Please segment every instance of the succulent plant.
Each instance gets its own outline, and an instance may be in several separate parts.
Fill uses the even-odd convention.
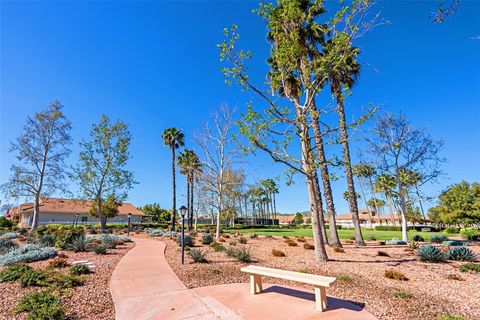
[[[420,235],[416,234],[418,235],[413,236],[412,240],[416,242],[424,242],[424,238]]]
[[[202,240],[202,244],[208,245],[212,243],[213,241],[213,237],[209,234],[205,234],[204,236],[203,234]]]
[[[418,257],[421,261],[436,262],[440,262],[445,260],[445,258],[443,254],[440,249],[432,245],[424,245],[419,248],[417,253]]]
[[[445,241],[448,241],[448,237],[445,235],[441,234],[439,235],[435,235],[430,238],[430,241],[433,243],[441,243]]]
[[[448,241],[444,241],[443,240],[442,245],[451,246],[463,246],[464,244],[464,242],[456,240],[450,240]]]
[[[398,238],[392,238],[391,240],[387,240],[386,243],[388,245],[406,245],[407,243],[405,241],[397,239]]]
[[[184,235],[184,246],[187,247],[193,247],[193,238],[188,235]],[[182,237],[183,236],[179,235],[177,237],[177,242],[180,246],[181,245]]]
[[[466,247],[460,246],[451,249],[446,252],[446,256],[448,260],[466,261],[473,262],[477,261],[477,257],[474,252],[470,249]]]

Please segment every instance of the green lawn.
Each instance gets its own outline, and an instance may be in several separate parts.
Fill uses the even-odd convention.
[[[238,231],[245,234],[249,234],[253,232],[257,233],[259,235],[286,236],[296,237],[294,236],[312,237],[312,228],[292,229],[272,228],[270,229],[252,229],[239,229],[241,230],[229,229],[224,231],[232,233]],[[377,240],[389,240],[393,238],[401,239],[401,231],[382,231],[367,229],[362,229],[362,232],[364,239],[369,239],[370,236],[375,236]],[[409,231],[408,234],[409,239],[418,234],[422,236],[425,240],[429,240],[431,236],[445,233],[441,232],[431,232]],[[340,239],[349,239],[354,237],[354,229],[339,229],[338,231]],[[458,234],[448,234],[449,237],[458,236]]]

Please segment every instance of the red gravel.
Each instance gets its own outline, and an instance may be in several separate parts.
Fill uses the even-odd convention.
[[[405,246],[376,246],[373,242],[363,248],[357,248],[352,245],[344,245],[345,253],[337,253],[328,248],[328,254],[331,260],[327,263],[315,263],[313,250],[304,250],[303,243],[299,242],[297,247],[288,246],[282,238],[267,238],[262,236],[256,239],[248,239],[247,247],[250,247],[254,260],[254,264],[282,269],[334,276],[347,275],[352,281],[339,281],[328,291],[331,295],[365,305],[366,309],[381,319],[396,319],[400,320],[413,319],[434,319],[448,313],[470,319],[480,319],[480,289],[479,285],[480,275],[471,273],[462,273],[457,270],[462,262],[450,262],[437,264],[420,262],[416,260],[414,253],[407,251]],[[196,242],[196,247],[208,252],[207,256],[209,263],[195,265],[187,255],[185,267],[180,266],[180,247],[172,240],[158,239],[167,243],[166,258],[173,270],[189,288],[228,283],[248,282],[248,276],[239,271],[242,263],[234,261],[221,252],[215,252],[207,246],[200,245],[200,234]],[[401,272],[410,280],[403,281],[384,278],[385,270],[393,268]],[[412,298],[401,298],[393,296],[395,291],[403,291],[412,294]],[[269,279],[268,282],[296,286],[302,286],[297,283],[290,283],[276,279]],[[287,257],[273,257],[271,253],[272,249],[282,250]],[[378,256],[378,250],[386,252],[390,257]],[[221,244],[227,246],[235,238],[230,238]],[[471,247],[480,257],[480,247]],[[458,276],[460,280],[450,279],[451,275]],[[312,243],[311,239],[307,239],[307,243]]]

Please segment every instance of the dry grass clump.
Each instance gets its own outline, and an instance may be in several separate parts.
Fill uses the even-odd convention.
[[[271,253],[272,253],[273,256],[278,257],[285,257],[285,253],[279,250],[273,249]]]
[[[344,253],[345,251],[343,248],[339,247],[335,247],[334,246],[333,251],[339,253]]]
[[[304,237],[300,237],[296,240],[299,242],[306,242],[305,238]]]
[[[222,238],[221,238],[217,241],[220,242],[226,242],[226,240]]]
[[[291,239],[287,236],[283,236],[284,239]]]
[[[383,251],[378,251],[377,254],[377,256],[390,257],[390,256],[387,252]]]
[[[348,244],[352,244],[356,242],[354,240],[346,239],[348,240],[343,241]]]
[[[221,236],[224,238],[230,238],[230,235],[229,234],[223,233]]]
[[[310,250],[314,250],[315,247],[313,247],[315,246],[307,243],[304,243],[303,247],[305,248],[303,249]]]
[[[285,242],[287,245],[292,247],[297,246],[297,243],[295,241],[291,240],[286,240]]]
[[[50,268],[64,268],[69,266],[70,265],[67,261],[66,259],[58,257],[57,257],[52,260],[49,261],[48,266]]]
[[[393,269],[389,269],[385,270],[384,276],[387,278],[396,280],[407,281],[408,279],[403,273],[397,270]]]
[[[455,274],[448,274],[446,277],[447,279],[452,280],[461,281],[465,281],[465,279]]]

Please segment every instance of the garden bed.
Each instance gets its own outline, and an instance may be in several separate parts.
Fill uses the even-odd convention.
[[[369,242],[368,247],[358,248],[351,244],[344,244],[345,253],[335,252],[330,248],[327,249],[331,261],[327,263],[315,263],[313,251],[304,249],[303,243],[291,237],[299,245],[290,247],[282,237],[267,238],[262,236],[252,239],[247,237],[246,247],[250,248],[254,264],[276,268],[339,277],[336,283],[327,294],[365,305],[366,309],[381,319],[434,319],[446,314],[460,315],[466,319],[480,319],[480,291],[478,287],[480,273],[462,273],[458,268],[466,262],[455,262],[433,263],[419,262],[413,252],[408,250],[406,246],[378,246],[376,242]],[[229,257],[223,252],[215,252],[207,245],[201,245],[201,234],[195,238],[195,248],[207,252],[208,263],[194,263],[187,254],[185,266],[180,267],[180,250],[178,244],[173,240],[161,238],[151,238],[167,242],[166,259],[179,278],[190,288],[228,283],[249,282],[248,276],[240,272],[240,267],[248,263],[239,262]],[[385,271],[393,269],[400,272],[410,280],[404,281],[385,278]],[[299,286],[299,283],[291,283],[276,279],[267,279],[270,283]],[[274,248],[285,253],[285,257],[274,257],[271,252]],[[239,241],[232,236],[220,244],[229,247],[232,240]],[[470,246],[475,251],[480,257],[480,247]],[[313,240],[306,238],[306,242],[311,244]],[[379,255],[380,250],[386,255]],[[240,243],[234,247],[242,247]]]
[[[125,253],[133,247],[134,243],[127,243],[117,246],[115,249],[109,249],[107,254],[103,255],[99,255],[92,252],[57,251],[60,254],[66,255],[66,259],[68,263],[80,260],[88,260],[94,264],[95,268],[93,273],[84,275],[85,281],[83,285],[71,288],[62,293],[61,298],[61,304],[66,310],[67,316],[73,319],[85,319],[90,320],[111,319],[115,319],[115,312],[109,289],[109,280],[114,268]],[[25,319],[27,315],[24,313],[14,314],[14,310],[22,297],[26,294],[33,291],[41,291],[46,288],[40,287],[22,287],[18,282],[4,282],[0,284],[0,290],[2,298],[0,301],[0,319]],[[37,269],[41,269],[46,268],[52,259],[27,264]],[[68,272],[68,268],[58,270],[64,273]],[[5,269],[0,266],[0,270]]]

